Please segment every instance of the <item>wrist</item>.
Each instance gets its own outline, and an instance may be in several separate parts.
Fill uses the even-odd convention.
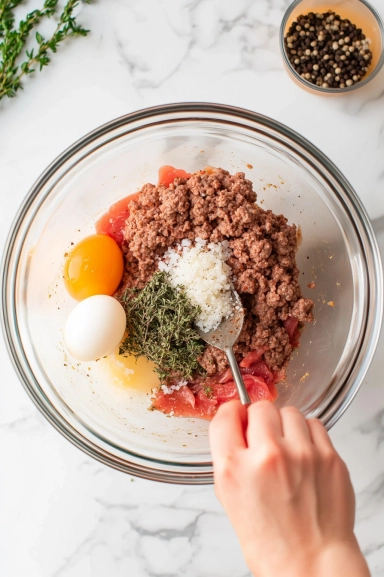
[[[348,577],[370,577],[370,573],[365,559],[354,536],[351,541],[338,543],[325,547],[316,561],[317,566],[314,575],[316,577],[340,577],[340,575],[348,575]]]
[[[351,541],[334,543],[323,547],[318,551],[303,555],[299,552],[293,552],[283,560],[278,561],[275,557],[268,568],[258,565],[257,560],[249,565],[254,577],[286,577],[333,577],[340,577],[340,575],[348,575],[348,577],[370,577],[370,573],[364,557],[361,552],[355,537]]]

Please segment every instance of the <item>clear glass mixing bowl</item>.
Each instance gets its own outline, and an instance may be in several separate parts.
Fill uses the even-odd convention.
[[[11,357],[24,387],[40,410],[59,431],[77,446],[104,463],[131,474],[160,481],[200,484],[212,482],[212,467],[207,435],[208,422],[197,419],[169,418],[158,412],[148,412],[149,398],[142,393],[113,385],[96,363],[68,364],[62,336],[65,320],[74,303],[65,290],[62,280],[64,255],[71,245],[93,231],[95,221],[111,204],[149,182],[156,182],[159,165],[168,164],[193,172],[208,165],[219,166],[233,172],[242,170],[253,183],[261,205],[283,215],[301,227],[302,241],[297,257],[303,294],[315,300],[315,323],[305,328],[298,351],[290,363],[287,381],[279,386],[278,406],[294,404],[307,416],[319,417],[329,429],[345,410],[360,387],[374,352],[382,319],[382,275],[379,253],[368,217],[353,189],[334,165],[308,141],[277,122],[249,111],[218,105],[193,103],[162,106],[133,113],[102,126],[73,145],[51,164],[31,189],[14,222],[5,249],[2,270],[3,326]],[[315,288],[307,288],[313,281]]]

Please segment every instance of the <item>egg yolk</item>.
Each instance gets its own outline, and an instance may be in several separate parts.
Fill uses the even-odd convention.
[[[124,265],[122,252],[116,242],[108,236],[103,234],[94,234],[80,241],[71,251],[66,259],[64,267],[64,279],[65,285],[70,295],[75,299],[79,301],[94,295],[107,295],[112,296],[116,290],[122,278]]]

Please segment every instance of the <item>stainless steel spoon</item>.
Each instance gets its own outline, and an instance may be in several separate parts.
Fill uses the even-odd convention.
[[[239,296],[236,291],[232,291],[233,298],[236,303],[233,314],[230,318],[223,320],[217,328],[206,333],[197,327],[197,331],[202,339],[209,344],[225,352],[228,359],[237,389],[241,403],[248,406],[251,402],[241,374],[232,348],[238,337],[243,326],[244,318],[244,310]]]

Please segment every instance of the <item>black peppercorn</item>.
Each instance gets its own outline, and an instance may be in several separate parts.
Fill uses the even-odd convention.
[[[370,41],[366,39],[360,28],[358,28],[347,19],[343,19],[333,11],[323,13],[300,15],[290,27],[284,39],[285,50],[291,64],[298,74],[311,83],[324,88],[344,88],[360,82],[366,73],[372,61],[372,53],[370,49]]]

